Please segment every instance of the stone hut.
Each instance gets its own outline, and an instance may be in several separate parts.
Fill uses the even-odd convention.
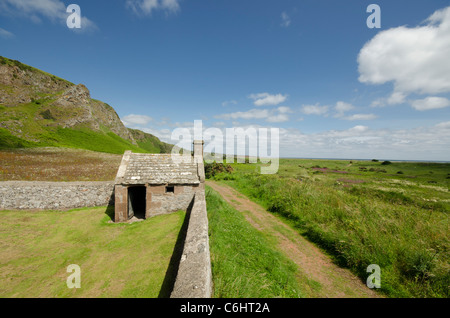
[[[126,151],[124,155],[115,180],[115,222],[125,222],[133,217],[140,218],[147,218],[157,215],[171,213],[180,210],[187,210],[192,203],[196,194],[204,194],[204,186],[205,178],[203,160],[203,141],[193,141],[193,156],[185,157],[181,160],[173,160],[172,154],[143,154]]]

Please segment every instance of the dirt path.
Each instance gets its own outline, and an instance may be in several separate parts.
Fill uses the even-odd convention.
[[[259,205],[251,201],[239,192],[228,186],[217,182],[207,181],[207,184],[220,194],[229,204],[242,213],[253,226],[270,237],[276,238],[279,249],[287,255],[290,259],[298,265],[298,273],[297,277],[302,287],[306,297],[335,298],[348,298],[355,297],[359,298],[374,297],[380,297],[380,295],[367,287],[363,282],[349,271],[339,267],[333,263],[329,257],[313,244],[307,240],[290,227]]]

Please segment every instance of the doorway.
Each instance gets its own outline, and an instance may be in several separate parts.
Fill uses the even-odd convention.
[[[146,203],[146,186],[133,186],[128,188],[128,219],[131,219],[133,216],[139,219],[145,219]]]

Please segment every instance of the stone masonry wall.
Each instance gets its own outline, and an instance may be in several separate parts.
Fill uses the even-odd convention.
[[[114,191],[114,182],[43,182],[7,181],[5,182],[0,182],[0,210],[30,209],[49,210],[61,210],[85,207],[105,206],[114,204],[113,189]]]
[[[171,298],[211,298],[213,289],[208,230],[208,222],[205,195],[204,190],[199,192],[195,195],[193,207],[189,213],[189,222],[181,258],[175,283],[174,288],[171,294]]]
[[[158,186],[154,186],[150,185],[147,191],[151,194],[147,197],[150,198],[148,208],[147,217],[155,216],[157,215],[175,212],[179,210],[183,210],[186,211],[193,199],[194,195],[198,188],[198,186],[184,185],[174,185],[174,193],[165,193],[166,185]]]

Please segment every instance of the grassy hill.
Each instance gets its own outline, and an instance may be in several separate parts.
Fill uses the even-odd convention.
[[[82,84],[77,85],[60,78],[14,60],[0,57],[0,122],[0,149],[5,149],[39,147],[59,147],[76,148],[109,153],[123,153],[126,149],[136,152],[169,153],[172,145],[161,142],[157,137],[140,131],[126,128],[115,111],[110,105],[91,98],[89,90]]]

